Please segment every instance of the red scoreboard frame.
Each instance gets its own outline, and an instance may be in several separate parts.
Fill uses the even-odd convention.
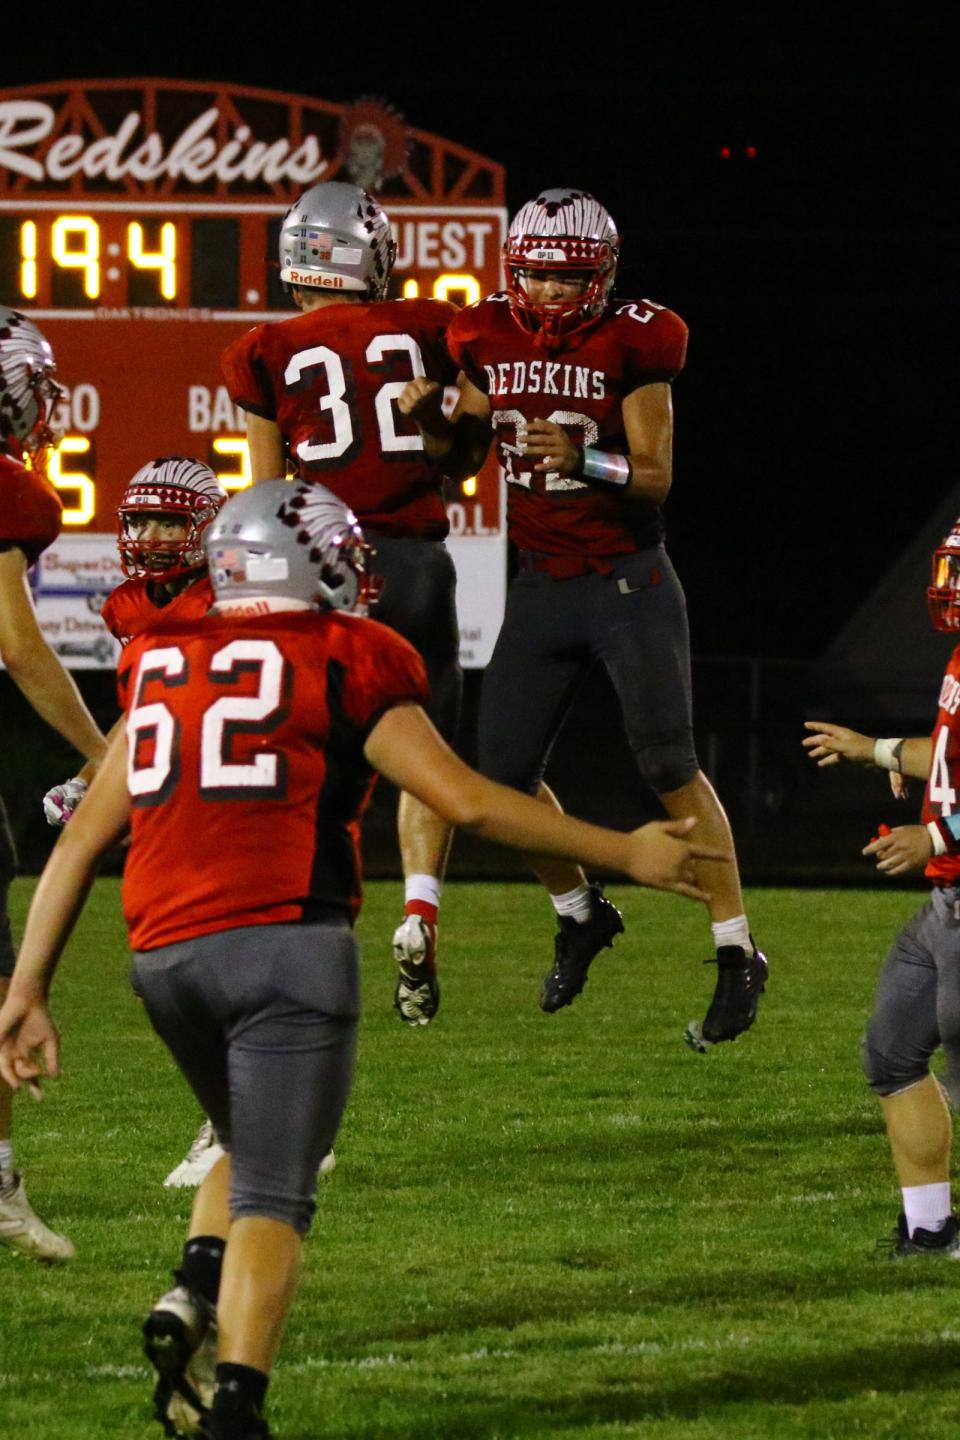
[[[65,526],[74,533],[113,531],[120,492],[133,471],[155,455],[186,453],[208,461],[231,490],[250,482],[242,413],[231,404],[218,369],[221,351],[244,327],[291,312],[274,264],[279,220],[295,197],[318,180],[346,179],[376,191],[394,226],[398,244],[393,295],[433,294],[465,304],[499,288],[506,221],[504,167],[451,142],[408,126],[386,102],[366,98],[347,105],[247,87],[154,79],[62,82],[0,91],[0,300],[34,315],[53,345],[66,397],[61,418],[65,433],[52,467],[65,504]],[[490,536],[502,530],[499,472],[491,461],[449,508],[453,535]]]

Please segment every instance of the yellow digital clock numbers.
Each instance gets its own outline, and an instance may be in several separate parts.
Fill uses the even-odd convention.
[[[100,225],[90,215],[60,215],[53,221],[50,231],[50,258],[59,268],[82,272],[84,294],[91,300],[101,296],[103,263]],[[177,228],[171,221],[160,224],[158,249],[146,248],[143,225],[135,221],[126,226],[126,259],[136,270],[157,271],[161,296],[169,301],[177,297]],[[20,228],[20,289],[24,299],[35,299],[38,292],[38,231],[36,221],[25,221]]]

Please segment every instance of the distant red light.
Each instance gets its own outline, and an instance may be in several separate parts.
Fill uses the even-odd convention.
[[[720,150],[720,158],[725,159],[725,160],[731,158],[731,150],[729,146],[723,146]]]
[[[756,157],[757,153],[756,147],[752,145],[745,146],[744,153],[747,158],[752,159]]]

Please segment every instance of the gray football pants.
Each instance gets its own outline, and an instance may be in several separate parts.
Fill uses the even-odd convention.
[[[874,1007],[863,1042],[864,1071],[871,1086],[879,1096],[890,1096],[927,1077],[932,1054],[942,1045],[946,1063],[946,1083],[952,1107],[960,1109],[960,887],[935,887],[928,902],[907,922],[894,941],[879,976]]]
[[[219,932],[134,955],[132,981],[153,1023],[231,1156],[230,1216],[265,1216],[286,1222],[304,1235],[315,1210],[314,1194],[320,1162],[333,1144],[352,1083],[359,998],[356,942],[345,918],[323,923],[262,925]]]

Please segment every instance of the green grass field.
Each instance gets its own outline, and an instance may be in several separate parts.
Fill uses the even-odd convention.
[[[899,1208],[877,1107],[860,1077],[858,1044],[879,962],[895,929],[919,902],[917,893],[756,891],[749,900],[755,933],[772,955],[773,979],[754,1033],[701,1058],[680,1043],[685,1022],[702,1014],[713,985],[703,915],[693,905],[623,886],[609,892],[624,910],[628,933],[596,963],[586,992],[572,1008],[548,1018],[536,1006],[554,927],[534,886],[451,885],[443,909],[443,1010],[433,1027],[410,1032],[392,1015],[389,937],[396,922],[399,885],[370,884],[361,928],[366,1001],[358,1079],[307,1250],[303,1283],[272,1386],[270,1413],[279,1440],[569,1440],[770,1440],[956,1436],[960,1425],[960,1267],[944,1261],[892,1261],[875,1248]],[[139,1326],[177,1258],[190,1196],[161,1189],[161,1179],[190,1142],[199,1114],[130,992],[116,881],[100,881],[62,969],[54,1007],[64,1034],[65,1074],[42,1106],[18,1102],[17,1150],[38,1209],[72,1236],[80,1253],[72,1266],[52,1271],[0,1251],[0,1433],[37,1440],[146,1440],[161,1433],[148,1417],[149,1374],[139,1348]],[[21,881],[14,896],[21,917],[31,885]]]

